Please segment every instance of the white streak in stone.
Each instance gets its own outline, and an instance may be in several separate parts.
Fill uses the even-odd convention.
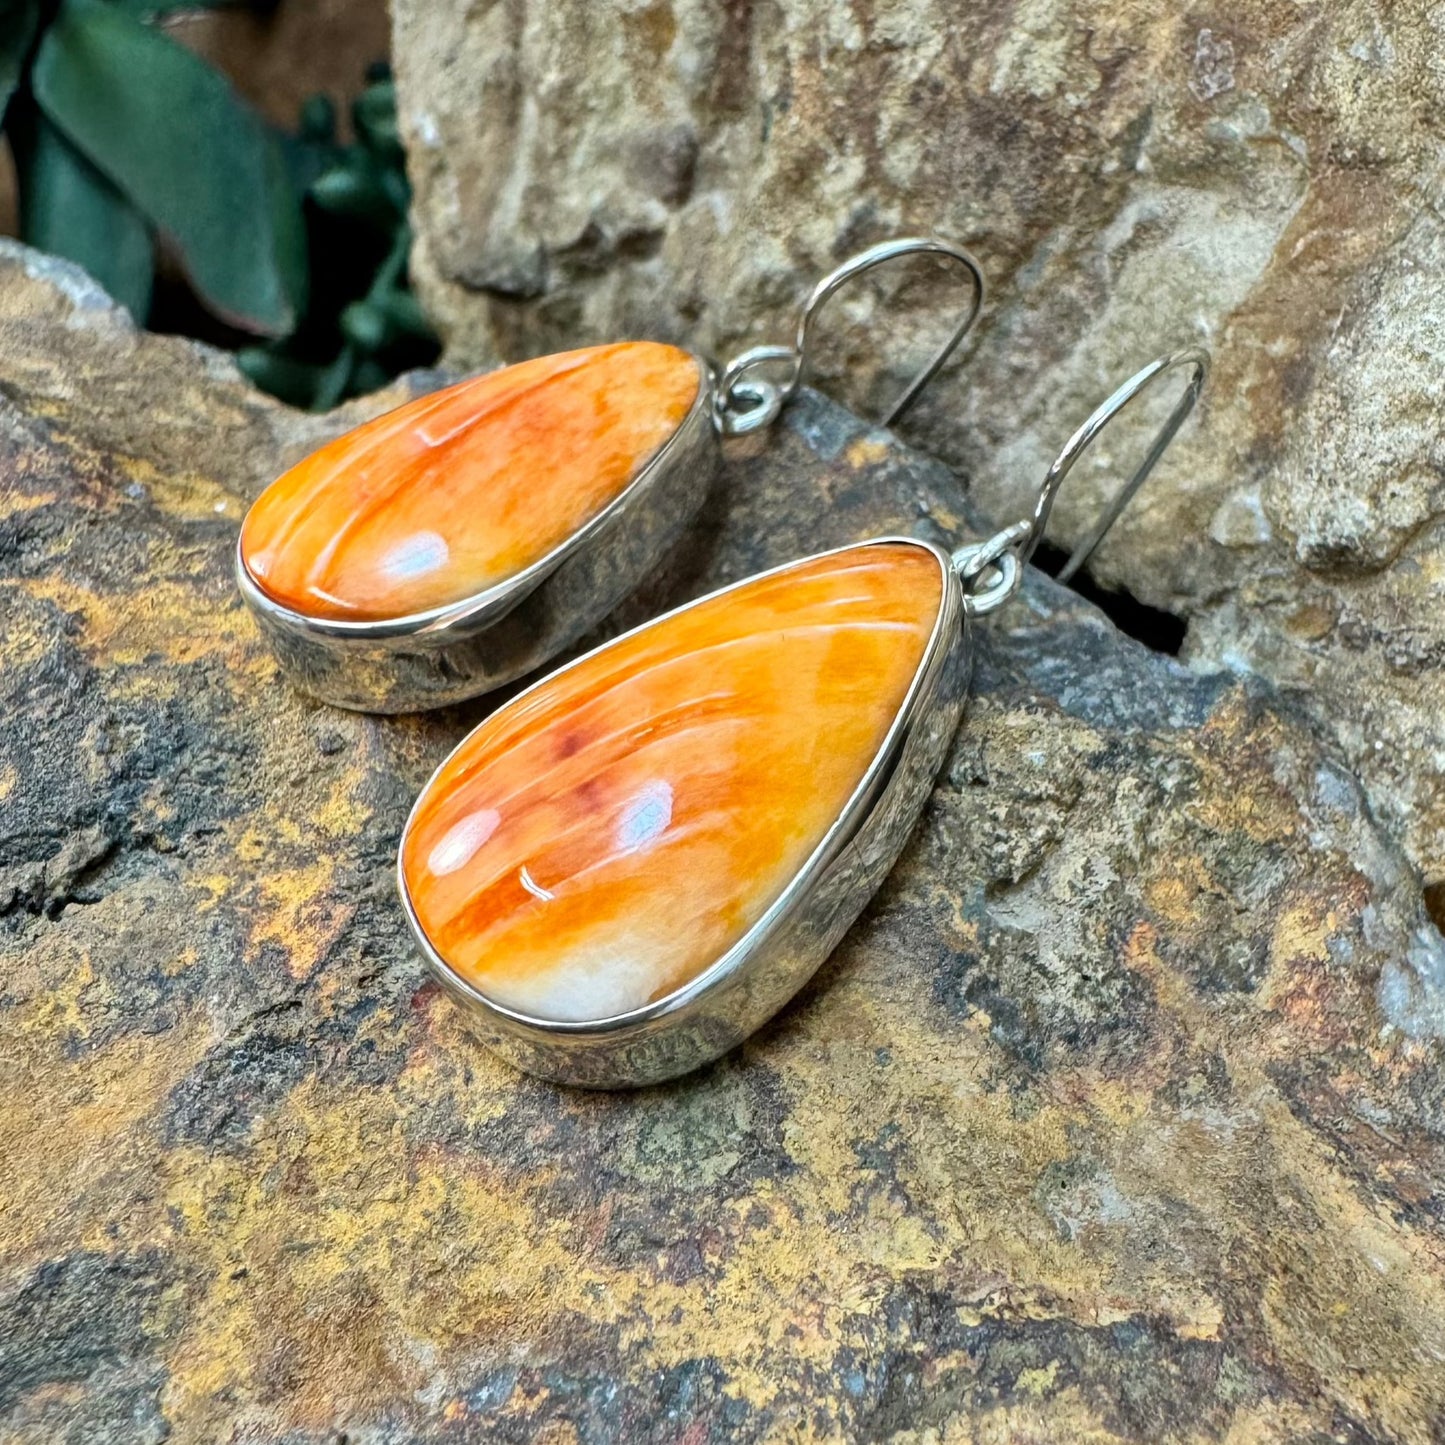
[[[510,1008],[538,1017],[562,1021],[594,1021],[624,1013],[648,1003],[658,989],[658,939],[642,936],[632,939],[620,936],[606,944],[579,951],[557,966],[520,976],[507,976],[486,980],[487,996]]]

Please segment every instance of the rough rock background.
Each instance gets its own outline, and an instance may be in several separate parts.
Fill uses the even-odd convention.
[[[791,334],[791,312],[817,276],[858,247],[887,235],[931,229],[972,246],[994,284],[994,302],[962,369],[939,384],[910,433],[963,469],[983,513],[1009,521],[1065,437],[1114,384],[1166,346],[1202,340],[1217,356],[1206,419],[1099,555],[1100,576],[1194,622],[1186,652],[1203,665],[1257,670],[1289,688],[1339,737],[1378,811],[1445,906],[1445,455],[1439,412],[1444,362],[1445,9],[1432,0],[1157,5],[1135,0],[997,0],[961,8],[948,0],[640,1],[600,7],[585,0],[395,0],[395,54],[416,199],[418,281],[460,364],[478,364],[629,334],[685,341],[717,355]],[[876,406],[948,293],[926,276],[848,297],[816,370],[823,387]],[[1080,535],[1131,442],[1120,433],[1073,479],[1056,515],[1060,536]]]
[[[303,418],[251,392],[225,360],[193,344],[139,334],[78,273],[12,246],[0,250],[0,1343],[0,1438],[17,1441],[475,1442],[940,1441],[1436,1441],[1445,1425],[1445,955],[1405,860],[1377,828],[1336,747],[1259,679],[1194,674],[1122,637],[1085,603],[1040,578],[981,634],[977,696],[914,841],[869,912],[804,997],[745,1048],[688,1081],[634,1096],[572,1094],[516,1075],[475,1047],[413,956],[391,885],[394,847],[411,795],[483,708],[413,719],[364,719],[307,702],[286,689],[235,595],[229,565],[243,507],[277,470],[357,415]],[[817,546],[903,527],[951,540],[966,514],[950,472],[807,394],[774,437],[740,449],[694,542],[643,609]]]

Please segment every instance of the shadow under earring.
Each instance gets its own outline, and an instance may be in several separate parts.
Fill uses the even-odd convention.
[[[971,328],[984,302],[983,276],[969,252],[934,238],[904,238],[871,247],[820,280],[802,309],[793,345],[754,347],[715,376],[709,363],[677,347],[651,342],[624,342],[538,358],[447,387],[373,420],[319,449],[272,483],[250,508],[237,542],[236,571],[240,591],[289,677],[302,690],[339,706],[380,713],[439,707],[492,690],[536,669],[598,623],[650,573],[691,523],[706,497],[723,437],[758,430],[772,422],[803,381],[819,309],[844,283],[876,266],[913,255],[934,255],[961,266],[971,279],[971,304],[949,337],[890,410],[885,424],[903,414]]]

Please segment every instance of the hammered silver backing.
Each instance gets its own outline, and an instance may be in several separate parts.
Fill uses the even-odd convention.
[[[706,497],[721,452],[713,421],[713,386],[709,365],[694,356],[700,375],[698,396],[676,431],[623,492],[588,524],[528,570],[480,594],[432,612],[385,622],[339,622],[310,618],[276,604],[253,581],[236,547],[236,574],[240,591],[290,681],[304,692],[342,708],[379,713],[401,713],[436,708],[488,692],[537,669],[600,622],[651,573],[685,531]]]
[[[888,873],[916,823],[961,717],[971,676],[973,652],[961,585],[946,555],[931,545],[908,538],[878,538],[874,543],[905,542],[925,548],[937,558],[945,582],[938,618],[910,691],[880,750],[843,811],[810,858],[769,910],[730,951],[685,987],[645,1007],[614,1018],[582,1024],[529,1018],[495,1003],[463,979],[438,954],[419,923],[398,862],[399,889],[404,910],[427,965],[463,1011],[479,1039],[521,1070],[567,1085],[611,1089],[652,1084],[691,1071],[735,1047],[781,1009],[809,979],[834,948]]]

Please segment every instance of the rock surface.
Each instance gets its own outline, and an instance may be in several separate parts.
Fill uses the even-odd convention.
[[[816,277],[855,248],[886,235],[931,229],[972,246],[994,284],[994,301],[965,365],[922,406],[915,434],[967,472],[982,513],[1008,521],[1063,440],[1113,384],[1167,346],[1203,340],[1217,355],[1206,419],[1099,556],[1102,577],[1194,621],[1188,653],[1204,666],[1252,667],[1293,689],[1344,745],[1372,800],[1445,907],[1445,449],[1438,414],[1445,360],[1445,240],[1442,229],[1445,10],[1424,0],[1293,6],[1246,0],[1208,10],[1102,0],[1034,0],[959,8],[945,0],[771,5],[675,0],[602,8],[577,0],[467,4],[396,0],[394,43],[417,207],[419,285],[463,364],[634,334],[689,343],[718,353],[791,335],[791,312]],[[906,373],[891,349],[949,296],[926,277],[843,301],[817,370],[824,387],[876,404]],[[1055,516],[1061,537],[1082,534],[1113,472],[1077,470]],[[1129,449],[1123,438],[1103,445],[1117,462]]]
[[[7,1440],[704,1442],[765,1439],[1431,1442],[1445,1429],[1445,954],[1401,856],[1381,835],[1332,745],[1260,681],[1193,674],[1121,637],[1090,606],[1039,578],[982,632],[977,697],[916,837],[874,905],[800,1002],[738,1054],[677,1086],[626,1096],[568,1094],[516,1075],[474,1048],[413,957],[392,888],[393,849],[411,796],[481,709],[386,721],[327,710],[287,691],[235,595],[229,570],[241,509],[273,474],[355,416],[306,419],[255,396],[210,352],[136,332],[72,273],[12,249],[0,256],[0,688],[0,944],[0,1406]],[[894,528],[953,538],[964,510],[949,472],[807,394],[775,435],[736,456],[692,545],[632,614],[801,551]]]

